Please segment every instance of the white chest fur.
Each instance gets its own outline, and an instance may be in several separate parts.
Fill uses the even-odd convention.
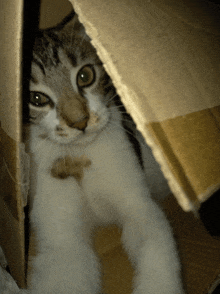
[[[33,128],[33,137],[31,149],[34,150],[34,159],[38,165],[37,173],[43,175],[45,180],[50,178],[50,170],[54,161],[58,158],[63,156],[70,155],[74,158],[84,155],[91,160],[92,164],[88,169],[85,169],[84,176],[81,186],[87,204],[98,217],[101,222],[119,222],[117,211],[117,207],[121,207],[128,201],[132,201],[129,196],[134,197],[132,192],[136,189],[147,189],[144,183],[144,175],[131,145],[123,129],[116,128],[110,124],[102,133],[100,133],[92,143],[85,146],[74,145],[66,147],[55,144],[48,140],[42,140],[37,143],[38,138],[36,135],[37,129]],[[63,189],[63,184],[68,185],[67,181],[59,179],[51,179],[52,182]],[[61,191],[57,188],[58,195],[50,196],[63,198],[63,194],[66,189]],[[68,180],[74,182],[74,177]]]
[[[90,238],[88,232],[94,225],[99,224],[117,223],[123,227],[122,241],[132,262],[137,266],[137,274],[134,293],[165,294],[183,293],[180,276],[180,266],[171,230],[163,214],[152,201],[145,180],[145,176],[139,164],[135,154],[123,130],[108,124],[103,132],[99,134],[93,142],[85,146],[73,145],[67,148],[47,140],[39,141],[37,127],[33,127],[31,145],[31,149],[34,153],[33,159],[37,166],[36,173],[33,173],[31,197],[33,201],[31,216],[32,225],[37,229],[37,239],[40,245],[39,253],[35,259],[33,266],[36,273],[41,272],[41,283],[39,287],[39,278],[37,274],[33,275],[32,284],[37,290],[36,294],[43,293],[78,293],[78,289],[85,289],[85,293],[100,293],[100,276],[99,263],[90,245]],[[91,160],[91,166],[85,170],[83,179],[80,184],[72,177],[63,180],[51,177],[50,171],[54,160],[67,155],[77,157],[84,155]],[[52,274],[48,276],[48,266]]]

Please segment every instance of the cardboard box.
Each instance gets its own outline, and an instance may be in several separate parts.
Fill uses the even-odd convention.
[[[125,106],[145,138],[169,183],[171,189],[182,209],[186,211],[194,211],[220,187],[220,85],[219,81],[220,71],[220,7],[202,0],[135,0],[108,1],[98,0],[45,1],[41,5],[41,28],[58,23],[69,10],[72,3],[92,42],[112,79]],[[1,70],[0,79],[0,149],[0,244],[3,248],[10,265],[11,273],[21,287],[25,285],[25,253],[24,208],[26,201],[28,182],[28,159],[22,141],[22,124],[21,119],[22,99],[22,48],[23,29],[31,24],[31,20],[23,19],[24,9],[30,9],[32,4],[25,8],[23,0],[2,0],[0,12],[0,66]]]

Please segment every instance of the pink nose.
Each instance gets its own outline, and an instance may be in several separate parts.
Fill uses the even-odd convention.
[[[86,128],[88,123],[89,117],[85,117],[85,118],[77,122],[69,124],[69,127],[78,129],[84,131]]]

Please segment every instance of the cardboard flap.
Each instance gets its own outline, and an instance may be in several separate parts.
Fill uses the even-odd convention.
[[[23,208],[25,204],[22,192],[27,193],[27,189],[23,190],[22,176],[20,155],[24,154],[23,148],[20,149],[21,145],[21,85],[22,68],[21,70],[22,42],[23,2],[22,0],[9,0],[1,1],[0,18],[0,66],[1,70],[0,77],[0,166],[0,245],[3,249],[7,259],[11,273],[19,286],[25,286],[25,267],[24,224],[24,215]]]
[[[81,21],[84,25],[88,34],[92,38],[92,42],[112,79],[126,108],[131,115],[153,151],[155,158],[159,162],[172,190],[183,209],[187,211],[195,209],[203,201],[215,190],[220,188],[220,177],[219,173],[220,157],[219,109],[220,101],[220,85],[219,81],[220,71],[220,32],[219,27],[220,11],[218,6],[202,1],[147,0],[120,0],[105,1],[99,0],[70,0]],[[207,145],[207,127],[209,131],[209,141]],[[214,154],[209,161],[210,154]]]

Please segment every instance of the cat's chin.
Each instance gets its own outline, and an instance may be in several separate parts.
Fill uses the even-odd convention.
[[[86,132],[84,133],[82,132],[73,137],[69,136],[68,137],[64,137],[56,136],[50,139],[55,143],[61,145],[82,145],[84,146],[93,142],[96,138],[105,128],[106,127],[104,127],[92,132]]]
[[[67,137],[54,136],[54,141],[56,141],[56,143],[63,145],[81,145],[86,146],[84,145],[90,144],[105,130],[109,123],[111,119],[111,115],[109,112],[105,117],[100,120],[98,125],[94,126],[88,126],[85,132],[78,132],[80,133],[74,135],[74,137],[69,136]]]

